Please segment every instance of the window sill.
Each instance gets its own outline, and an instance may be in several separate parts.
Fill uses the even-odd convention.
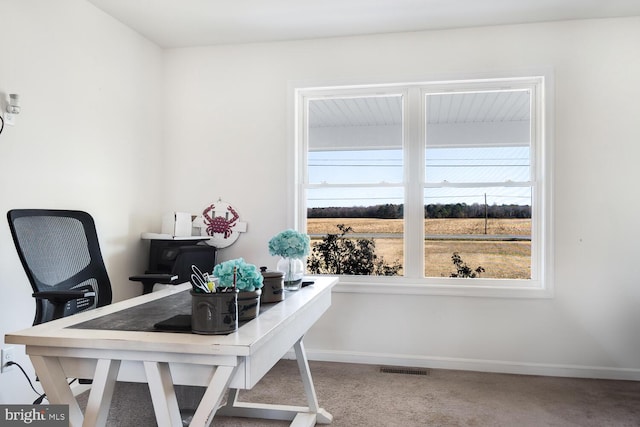
[[[535,282],[524,286],[521,282],[509,280],[474,279],[427,279],[419,280],[404,278],[339,276],[340,281],[334,288],[334,292],[341,293],[354,293],[400,295],[423,295],[446,296],[503,298],[553,298],[553,290],[549,287],[545,288],[535,286]],[[462,284],[470,280],[477,281],[477,284]],[[454,281],[458,283],[443,284],[443,281]]]

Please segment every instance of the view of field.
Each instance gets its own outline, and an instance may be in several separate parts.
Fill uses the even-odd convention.
[[[473,269],[481,265],[485,270],[480,277],[491,278],[510,278],[525,279],[530,278],[531,272],[530,258],[531,254],[531,244],[529,240],[495,240],[495,235],[506,239],[510,236],[529,236],[531,232],[531,219],[488,219],[486,226],[486,235],[494,238],[485,241],[477,235],[485,235],[485,220],[474,218],[453,219],[425,219],[425,277],[447,277],[456,270],[451,259],[453,252],[458,252],[465,263]],[[344,224],[353,228],[353,233],[399,234],[403,232],[403,219],[352,218],[308,218],[307,232],[312,236],[312,245],[321,238],[312,235],[338,233],[337,224]],[[389,262],[398,261],[403,265],[403,240],[399,238],[388,238],[375,236],[376,253]]]

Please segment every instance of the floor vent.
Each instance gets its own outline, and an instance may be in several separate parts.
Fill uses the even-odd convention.
[[[405,375],[420,375],[425,376],[430,375],[430,370],[422,368],[415,368],[393,367],[381,367],[380,370],[381,373],[404,374]]]

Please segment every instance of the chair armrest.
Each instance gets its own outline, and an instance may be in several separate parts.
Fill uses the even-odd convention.
[[[37,299],[45,299],[49,301],[55,305],[65,304],[69,301],[78,299],[83,298],[95,297],[96,293],[93,291],[68,290],[66,291],[44,291],[33,293],[33,297]]]

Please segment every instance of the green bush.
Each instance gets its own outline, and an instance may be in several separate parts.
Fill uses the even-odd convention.
[[[377,275],[392,276],[397,275],[402,266],[397,260],[392,264],[388,264],[383,257],[378,257],[375,253],[375,241],[371,238],[364,238],[350,239],[345,237],[346,233],[352,232],[352,228],[343,224],[336,224],[340,233],[326,235],[321,241],[314,244],[306,266],[311,274],[364,275]]]
[[[483,267],[479,266],[473,271],[461,258],[458,252],[454,252],[452,255],[452,261],[457,271],[453,273],[451,273],[450,277],[469,278],[474,278],[479,277],[481,273],[485,272],[485,269]]]

